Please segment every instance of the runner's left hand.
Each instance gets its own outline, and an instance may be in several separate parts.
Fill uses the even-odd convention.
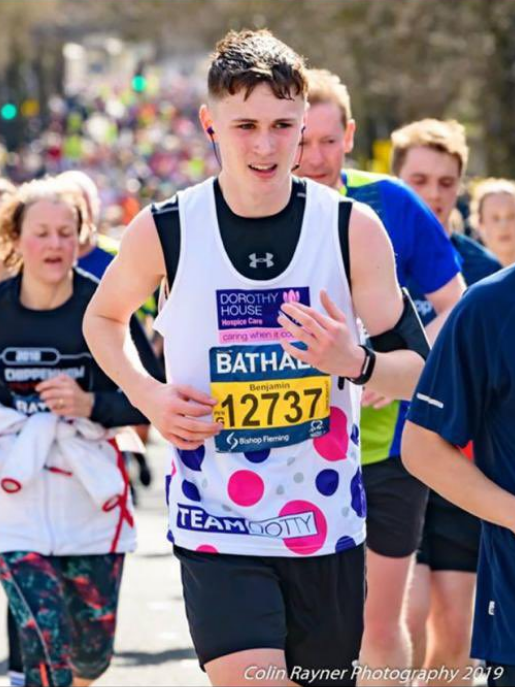
[[[44,381],[37,385],[35,390],[39,393],[41,399],[55,415],[65,417],[80,417],[89,418],[93,409],[94,399],[94,394],[83,391],[77,382],[64,373],[53,378]]]
[[[287,341],[280,342],[284,349],[295,358],[323,372],[333,375],[352,378],[359,376],[364,362],[364,351],[354,341],[346,322],[345,315],[330,298],[324,289],[320,294],[321,304],[327,312],[327,316],[320,313],[313,308],[297,302],[293,303],[284,303],[280,308],[285,312],[279,315],[278,321],[284,329],[291,333],[294,339],[307,345],[307,350],[302,350]],[[298,324],[289,319],[294,319]]]

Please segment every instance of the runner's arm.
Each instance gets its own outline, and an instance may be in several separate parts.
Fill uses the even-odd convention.
[[[129,332],[130,317],[156,288],[166,274],[163,253],[150,211],[146,208],[133,221],[127,229],[122,240],[119,253],[104,275],[86,312],[84,323],[84,333],[91,351],[97,362],[106,373],[127,395],[132,404],[140,410],[164,436],[179,448],[194,449],[201,445],[205,439],[219,433],[220,427],[215,422],[196,419],[210,414],[216,401],[206,394],[187,386],[162,383],[150,375],[142,365]]]
[[[367,206],[356,204],[351,215],[349,241],[353,303],[357,314],[361,318],[369,336],[373,337],[393,329],[401,317],[403,310],[403,300],[401,291],[397,282],[393,250],[387,233],[375,214]],[[371,378],[367,383],[367,388],[388,397],[410,400],[424,364],[423,358],[412,350],[396,350],[386,353],[376,353],[376,364]],[[363,362],[363,351],[360,358]]]
[[[459,507],[486,521],[508,528],[515,532],[515,496],[503,489],[485,476],[472,461],[462,455],[459,449],[434,432],[408,420],[403,434],[402,447],[402,460],[408,471],[431,488]]]
[[[88,307],[84,320],[84,333],[88,344],[97,362],[114,382],[126,392],[132,402],[135,395],[140,395],[143,389],[151,389],[153,380],[143,367],[129,332],[129,324],[131,316],[157,287],[165,274],[164,259],[149,209],[145,209],[134,219],[125,232],[118,254],[106,271]]]
[[[496,297],[487,289],[470,291],[455,308],[431,352],[410,406],[401,449],[402,460],[409,471],[444,497],[481,518],[513,529],[515,522],[515,495],[505,492],[488,479],[474,462],[462,454],[458,447],[465,447],[469,442],[478,440],[492,414],[492,408],[498,408],[501,399],[506,399],[505,372],[503,349],[499,345],[499,313],[493,314]],[[492,463],[488,449],[482,456],[488,466]]]
[[[90,418],[106,427],[119,427],[127,425],[133,425],[148,424],[148,420],[138,409],[134,408],[127,397],[99,367],[95,362],[92,373],[93,377],[94,397],[94,404]],[[154,351],[138,318],[134,314],[130,321],[130,334],[136,348],[139,357],[145,369],[153,377],[161,382],[165,381],[164,370]]]

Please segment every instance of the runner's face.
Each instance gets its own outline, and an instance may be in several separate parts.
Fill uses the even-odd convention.
[[[487,196],[482,204],[479,228],[483,239],[488,248],[497,255],[503,264],[511,263],[515,258],[515,198],[507,193],[496,193]]]
[[[251,192],[267,194],[288,181],[291,170],[295,164],[306,105],[302,97],[298,96],[291,100],[277,98],[266,83],[256,87],[246,101],[244,90],[212,103],[209,113],[212,118],[212,124],[219,147],[224,177]]]
[[[77,220],[72,210],[66,204],[45,200],[40,200],[29,206],[25,213],[19,238],[17,244],[17,249],[23,260],[24,273],[43,283],[55,285],[66,279],[77,257],[79,245],[79,239],[77,227]]]
[[[447,229],[450,215],[456,204],[459,191],[461,177],[458,160],[455,156],[424,146],[417,146],[408,150],[404,163],[399,173],[399,177],[413,189],[432,210],[443,226]]]
[[[340,175],[345,159],[345,154],[351,151],[353,146],[354,122],[344,128],[339,107],[334,103],[321,103],[309,107],[306,118],[306,128],[303,138],[303,146],[301,164],[297,174],[331,187],[338,188],[341,183]]]

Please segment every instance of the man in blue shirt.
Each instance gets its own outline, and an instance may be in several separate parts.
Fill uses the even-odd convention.
[[[472,652],[473,657],[486,660],[491,668],[502,667],[490,673],[489,685],[515,685],[515,514],[515,378],[515,267],[504,270],[472,287],[453,312],[437,340],[416,391],[410,410],[403,442],[403,460],[409,471],[444,497],[483,520],[479,561]],[[458,449],[473,440],[475,463],[464,457]]]

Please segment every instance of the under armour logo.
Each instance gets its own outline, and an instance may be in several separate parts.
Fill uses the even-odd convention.
[[[256,253],[254,253],[249,255],[250,267],[256,269],[258,268],[259,264],[264,263],[268,269],[274,266],[274,255],[270,253],[266,253],[264,257],[260,257],[258,258]]]

